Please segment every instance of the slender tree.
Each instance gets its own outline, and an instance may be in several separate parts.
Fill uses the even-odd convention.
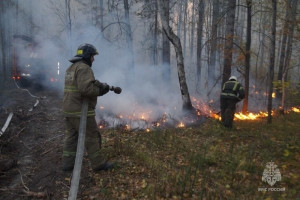
[[[248,111],[248,105],[249,87],[249,83],[250,65],[250,59],[251,55],[250,51],[251,47],[251,35],[252,17],[252,0],[248,0],[246,1],[247,5],[247,29],[246,42],[246,46],[245,65],[245,98],[243,102],[243,107],[242,112],[245,113]]]
[[[166,32],[163,32],[162,35],[163,35],[162,40],[162,50],[163,74],[163,79],[167,81],[170,81],[170,72],[171,74],[170,65],[170,42],[167,35],[166,36]],[[170,2],[171,1],[167,0],[164,6],[166,7],[165,10],[166,13],[165,14],[167,24],[169,27],[170,13]],[[158,3],[159,5],[159,2]]]
[[[158,5],[157,0],[154,0],[154,25],[153,42],[153,60],[154,66],[157,66],[158,64]]]
[[[126,40],[128,48],[130,59],[128,68],[129,67],[130,74],[132,74],[134,71],[134,59],[133,44],[132,33],[130,21],[129,16],[129,5],[128,0],[124,0],[123,3],[124,1],[125,18],[125,24],[126,22],[125,28]]]
[[[288,31],[289,17],[291,11],[290,2],[292,0],[287,0],[286,11],[284,25],[282,31],[281,29],[282,35],[281,45],[280,54],[279,64],[278,75],[277,80],[282,80],[282,76],[284,68],[284,62],[286,55],[286,47],[287,37]]]
[[[177,22],[178,20],[177,27],[177,35],[180,39],[181,37],[181,33],[182,17],[182,0],[179,0],[177,4],[178,6],[178,17]]]
[[[227,12],[226,22],[225,39],[224,58],[224,63],[222,81],[222,85],[228,80],[231,75],[231,71],[233,48],[234,27],[235,19],[236,1],[234,0],[228,0],[227,2],[228,14]]]
[[[191,60],[193,57],[194,43],[194,39],[195,23],[195,8],[196,8],[195,4],[195,0],[193,0],[192,5],[193,5],[192,8],[192,17],[191,28],[190,43],[190,56]]]
[[[183,53],[185,57],[186,53],[186,44],[187,42],[186,43],[187,38],[186,40],[187,36],[187,24],[188,26],[187,22],[188,18],[187,20],[188,16],[188,0],[185,0],[184,3],[184,12],[183,27]]]
[[[205,4],[204,0],[199,0],[198,7],[198,15],[197,32],[197,80],[197,88],[201,87],[201,62],[202,44],[203,26],[204,20],[204,16]]]
[[[1,16],[0,19],[0,38],[1,46],[0,53],[1,51],[0,60],[1,60],[0,67],[0,91],[2,94],[2,88],[3,90],[6,80],[6,75],[5,54],[5,37],[4,39],[5,33],[4,22],[4,18]],[[1,15],[3,14],[5,9],[4,6],[5,1],[0,1],[0,15]]]
[[[210,47],[210,54],[208,66],[208,85],[209,89],[211,88],[212,84],[215,79],[215,69],[217,54],[217,38],[218,34],[219,12],[219,0],[213,0],[213,5],[212,24],[211,32]]]
[[[289,68],[290,61],[292,52],[292,42],[294,33],[294,29],[296,20],[296,16],[297,0],[292,0],[288,1],[288,7],[290,7],[290,10],[288,20],[288,28],[286,53],[286,57],[285,59],[283,72],[281,81],[282,83],[282,92],[281,103],[281,107],[284,111],[285,103],[285,87],[284,82],[288,80],[288,76],[287,76]]]
[[[103,31],[104,25],[104,11],[103,0],[99,0],[99,4],[100,16],[100,30]]]
[[[267,121],[268,123],[272,123],[272,99],[273,85],[274,73],[275,55],[276,34],[276,19],[277,7],[276,0],[272,0],[272,19],[270,43],[270,57],[268,75],[269,73],[268,82],[268,104],[267,108],[268,112],[268,117]]]
[[[169,9],[169,0],[158,0],[158,6],[162,24],[163,28],[163,30],[173,45],[176,53],[177,65],[178,75],[180,88],[183,102],[183,109],[186,110],[191,110],[193,109],[189,93],[188,88],[186,81],[184,65],[184,59],[182,49],[181,42],[177,35],[175,35],[175,34],[169,25],[168,21],[169,23],[168,13],[167,9]]]

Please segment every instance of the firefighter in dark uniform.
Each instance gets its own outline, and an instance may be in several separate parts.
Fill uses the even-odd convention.
[[[85,147],[91,164],[94,171],[113,169],[113,164],[108,162],[101,153],[101,137],[95,118],[95,107],[97,103],[97,97],[104,95],[110,90],[114,90],[118,94],[122,92],[121,88],[110,86],[95,79],[93,71],[91,67],[94,60],[94,56],[98,54],[97,50],[92,44],[83,44],[78,47],[77,55],[69,60],[72,63],[66,71],[65,78],[65,82],[63,102],[63,111],[65,115],[65,126],[66,126],[62,160],[62,167],[64,171],[69,171],[73,170],[76,154],[77,145],[82,103],[84,98],[88,98],[88,107],[86,129]]]
[[[238,79],[234,76],[229,77],[229,81],[225,82],[222,88],[222,92],[220,97],[221,113],[221,118],[222,122],[226,128],[227,127],[232,128],[234,116],[236,108],[236,103],[237,103],[243,99],[245,95],[244,90],[242,86],[237,80]]]

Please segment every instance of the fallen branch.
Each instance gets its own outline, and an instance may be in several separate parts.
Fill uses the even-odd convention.
[[[19,172],[21,181],[24,188],[29,191],[29,189],[25,184],[23,180],[22,174],[21,173],[19,169],[18,172]]]
[[[46,197],[47,197],[46,193],[44,192],[37,192],[27,191],[23,189],[22,191],[28,196],[41,198]]]
[[[50,149],[49,149],[40,154],[41,155],[47,154],[48,153],[54,149],[52,148]]]

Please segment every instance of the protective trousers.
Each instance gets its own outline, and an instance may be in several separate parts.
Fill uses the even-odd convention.
[[[221,117],[222,123],[223,123],[225,127],[230,127],[230,129],[233,125],[233,121],[236,108],[236,103],[239,102],[235,99],[221,97],[220,101],[221,107]]]
[[[65,137],[63,149],[63,155],[62,160],[63,168],[72,168],[74,165],[76,154],[78,138],[79,130],[80,118],[70,117],[65,117],[65,124],[66,127],[65,132]],[[88,117],[87,120],[86,127],[85,148],[88,154],[88,157],[92,165],[93,170],[102,164],[105,163],[105,159],[101,155],[100,148],[101,150],[101,136],[94,117]]]

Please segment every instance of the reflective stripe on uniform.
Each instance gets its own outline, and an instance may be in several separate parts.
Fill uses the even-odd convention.
[[[238,96],[232,93],[221,93],[221,96],[230,96],[235,97],[239,100],[241,100]]]
[[[63,151],[63,156],[69,157],[70,156],[76,156],[76,152]]]
[[[221,93],[221,95],[226,96],[230,96],[237,97],[235,94],[231,93]]]
[[[236,81],[232,91],[236,91],[237,87],[239,83],[237,82]]]
[[[65,92],[79,92],[78,88],[75,86],[68,86],[66,85],[64,89]]]
[[[64,111],[65,114],[68,115],[76,116],[80,117],[81,116],[81,112],[68,112]],[[94,116],[95,115],[95,111],[93,110],[91,110],[87,112],[87,116]]]

